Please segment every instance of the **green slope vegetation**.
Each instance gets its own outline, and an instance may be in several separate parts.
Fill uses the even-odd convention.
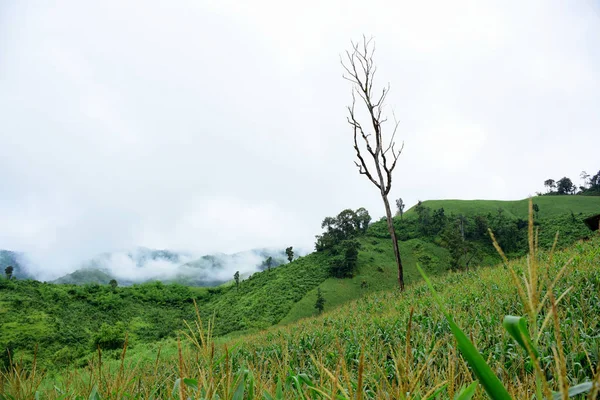
[[[503,209],[509,217],[516,218],[527,219],[528,213],[528,199],[512,201],[490,200],[429,200],[421,202],[423,205],[432,209],[444,208],[447,213],[451,213],[469,215],[496,213],[498,209]],[[539,206],[539,218],[543,219],[573,214],[581,214],[587,216],[600,213],[600,196],[573,196],[565,195],[563,196],[541,196],[533,197],[533,202]],[[415,218],[417,214],[414,206],[405,212],[404,216],[408,218]]]
[[[102,398],[114,397],[115,393],[142,398],[171,396],[177,377],[188,378],[182,390],[193,395],[196,386],[207,393],[206,398],[231,398],[241,381],[240,371],[251,372],[242,388],[247,398],[261,398],[264,391],[274,396],[281,381],[281,399],[317,398],[314,388],[330,396],[347,392],[342,398],[356,398],[357,390],[365,398],[399,398],[399,393],[410,393],[417,398],[427,398],[426,394],[440,388],[439,399],[452,399],[460,389],[473,381],[473,374],[459,354],[448,324],[433,301],[430,290],[423,283],[412,283],[403,294],[394,290],[376,292],[319,316],[304,319],[300,322],[214,343],[205,334],[193,333],[196,338],[203,337],[198,347],[183,342],[180,362],[174,342],[165,343],[160,356],[156,347],[141,349],[125,360],[125,377],[119,377],[120,361],[107,359],[102,366],[93,361],[92,368],[71,372],[65,381],[56,377],[43,381],[39,389],[53,398],[63,392],[88,396],[95,383]],[[600,236],[554,255],[550,264],[546,253],[541,255],[540,287],[543,295],[549,286],[543,275],[554,278],[565,264],[567,269],[553,289],[556,296],[570,289],[559,305],[559,332],[552,323],[545,325],[537,345],[543,370],[552,390],[558,390],[559,376],[563,375],[570,384],[589,381],[600,364],[600,268]],[[521,315],[525,313],[508,269],[502,266],[447,274],[434,278],[433,283],[447,309],[470,338],[515,399],[529,398],[535,387],[535,375],[527,355],[502,327],[502,319],[506,314]],[[22,382],[8,376],[4,384],[5,392],[19,398],[29,397]],[[553,356],[558,331],[565,355],[564,372],[557,372]],[[520,259],[510,263],[518,275],[524,273],[526,260]],[[487,398],[479,386],[473,399]]]
[[[90,284],[92,283],[106,285],[115,278],[108,273],[98,269],[80,269],[68,274],[61,277],[51,283],[64,284],[71,284],[82,285],[87,283]]]
[[[331,310],[346,302],[360,297],[370,292],[395,289],[398,285],[397,278],[397,267],[394,260],[392,244],[387,240],[369,237],[361,239],[361,249],[359,253],[358,266],[355,276],[346,279],[328,278],[318,286],[326,299],[325,310]],[[447,250],[431,243],[415,239],[400,243],[400,249],[403,259],[405,282],[410,284],[420,279],[416,266],[417,261],[429,274],[437,275],[447,271],[448,260],[449,256]],[[315,314],[315,307],[317,288],[313,288],[306,296],[296,303],[281,322],[283,325]]]
[[[13,355],[31,360],[36,343],[39,344],[38,358],[43,365],[53,369],[71,365],[85,365],[98,345],[118,358],[120,347],[128,333],[131,352],[162,339],[174,338],[177,332],[184,327],[183,320],[192,320],[195,315],[193,303],[197,303],[202,315],[214,319],[214,334],[221,335],[261,330],[276,324],[287,324],[316,314],[315,305],[317,288],[325,297],[325,311],[333,310],[349,301],[373,293],[391,290],[397,286],[397,272],[385,223],[380,221],[367,225],[362,221],[360,234],[352,239],[357,247],[356,265],[346,278],[331,277],[330,266],[344,259],[332,246],[268,271],[259,272],[240,282],[239,286],[234,283],[211,288],[191,288],[176,284],[152,283],[116,288],[94,284],[80,286],[46,284],[33,281],[7,281],[0,278],[0,349],[10,349]],[[418,261],[430,275],[441,275],[446,273],[458,254],[455,271],[466,267],[462,251],[458,253],[448,243],[457,238],[456,214],[449,212],[443,215],[430,209],[429,220],[414,218],[396,218],[395,224],[401,238],[400,247],[404,263],[404,272],[407,285],[419,280],[416,267]],[[526,247],[526,227],[519,218],[508,217],[509,212],[489,211],[490,216],[478,214],[483,211],[476,200],[470,209],[476,214],[465,218],[465,242],[471,245],[465,255],[476,255],[470,265],[493,265],[499,261],[487,235],[487,227],[492,227],[501,243],[514,246],[513,255],[523,254]],[[585,206],[565,215],[553,211],[551,216],[542,218],[543,202],[536,220],[537,226],[541,228],[540,245],[549,247],[557,229],[562,230],[560,246],[566,246],[592,234],[582,221],[583,215],[589,215],[598,201],[594,198],[576,197],[586,200]],[[560,203],[555,209],[564,208],[563,198],[576,199],[572,196],[549,196],[542,199]],[[1,362],[8,363],[8,354],[3,350]],[[452,209],[452,201],[438,205]]]

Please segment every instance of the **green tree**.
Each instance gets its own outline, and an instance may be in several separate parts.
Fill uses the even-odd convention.
[[[395,136],[399,125],[397,121],[384,139],[383,128],[387,119],[383,114],[386,98],[389,92],[389,85],[382,90],[374,92],[373,85],[376,69],[373,56],[375,50],[371,40],[365,37],[362,44],[352,42],[352,51],[347,51],[345,61],[341,62],[345,71],[344,78],[352,83],[352,104],[348,108],[348,116],[347,121],[351,125],[353,134],[353,147],[355,151],[357,160],[355,164],[360,174],[366,176],[377,188],[384,204],[388,229],[391,238],[398,271],[398,282],[400,290],[404,289],[403,269],[396,232],[394,228],[393,217],[388,198],[392,183],[392,175],[404,145],[396,147]],[[365,108],[368,122],[364,125],[360,122],[355,109],[357,97],[361,100]]]
[[[535,203],[533,204],[533,208],[534,214],[536,219],[538,219],[539,207],[539,205]]]
[[[546,193],[553,193],[556,188],[556,184],[555,180],[551,179],[546,179],[548,180],[544,181],[544,185],[548,188],[548,192]]]
[[[265,261],[265,265],[267,266],[268,271],[270,271],[273,263],[273,259],[270,255]]]
[[[415,207],[415,211],[417,214],[418,228],[421,235],[425,236],[429,236],[432,234],[433,230],[431,212],[431,208],[424,206],[422,202],[418,201],[417,205]]]
[[[292,261],[294,256],[293,247],[291,246],[289,247],[287,247],[285,251],[289,262],[291,262]]]
[[[477,256],[478,252],[473,244],[465,239],[464,228],[466,220],[464,216],[459,216],[456,220],[446,225],[441,235],[443,245],[447,248],[450,254],[450,269],[454,270],[467,269],[473,258]]]
[[[368,212],[363,206],[355,211],[355,224],[354,228],[363,234],[367,232],[369,224],[371,220],[371,217]]]
[[[10,280],[12,277],[14,269],[12,266],[7,266],[5,269],[5,274],[7,279]]]
[[[584,185],[580,187],[581,191],[578,193],[586,195],[600,195],[600,171],[596,174],[592,176],[592,175],[587,174],[585,171],[581,173],[581,177],[584,181]]]
[[[576,188],[571,180],[567,177],[563,177],[563,178],[559,180],[556,184],[557,189],[557,193],[560,195],[565,195],[574,194],[576,189]]]
[[[234,275],[234,279],[235,283],[237,289],[239,289],[240,276],[239,271],[236,271]]]
[[[443,229],[446,224],[447,219],[446,217],[444,208],[443,207],[436,210],[434,210],[432,218],[431,228],[431,232],[434,236],[435,235],[439,234]]]
[[[103,350],[112,350],[121,348],[124,346],[126,333],[125,332],[125,326],[122,321],[118,321],[116,324],[112,325],[105,323],[102,324],[100,328],[92,337],[92,348],[96,350],[99,346]]]
[[[358,256],[358,252],[361,244],[356,240],[350,240],[345,240],[335,248],[334,253],[335,254],[330,260],[329,271],[331,276],[338,278],[344,278],[352,276],[357,266]]]
[[[317,310],[320,315],[323,312],[325,304],[325,299],[323,296],[320,288],[318,288],[317,291],[317,297],[315,305],[315,307]]]
[[[109,284],[113,290],[117,288],[118,287],[118,283],[116,279],[111,279],[109,283]]]
[[[403,214],[405,207],[405,205],[402,198],[398,198],[396,201],[397,213],[400,217],[401,219],[403,218]]]
[[[342,211],[335,217],[326,217],[323,221],[321,227],[326,231],[322,234],[316,236],[317,240],[315,244],[316,251],[332,250],[336,246],[345,240],[351,239],[357,236],[365,234],[370,222],[371,218],[367,210],[363,208],[359,208],[358,210],[354,211],[350,209],[346,209]]]

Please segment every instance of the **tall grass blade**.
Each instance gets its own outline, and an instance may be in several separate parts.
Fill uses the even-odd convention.
[[[445,316],[450,326],[452,332],[457,341],[459,349],[466,360],[473,370],[479,381],[487,392],[491,399],[496,400],[513,400],[501,382],[488,365],[479,352],[468,338],[454,322],[453,319],[444,307],[442,302],[429,279],[417,262],[417,268],[432,292],[433,298],[438,305]]]
[[[478,382],[473,382],[472,384],[467,387],[462,389],[454,398],[454,400],[469,400],[474,396],[477,386]]]
[[[503,325],[506,330],[529,355],[530,352],[534,354],[536,359],[539,358],[539,353],[532,341],[528,332],[526,319],[524,317],[516,316],[511,316],[509,315],[504,317]]]
[[[568,395],[570,398],[573,397],[578,396],[578,395],[590,392],[593,386],[593,382],[586,382],[570,387],[568,390]],[[553,394],[553,400],[559,400],[562,398],[562,394],[560,392],[556,392],[554,393]]]

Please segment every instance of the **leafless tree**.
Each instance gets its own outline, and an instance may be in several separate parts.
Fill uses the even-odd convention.
[[[379,190],[385,207],[388,229],[391,236],[396,261],[398,269],[398,282],[400,290],[404,290],[403,268],[396,234],[394,229],[392,215],[388,198],[392,182],[392,173],[403,148],[403,144],[396,150],[395,136],[398,128],[398,122],[394,121],[388,140],[384,139],[383,126],[388,120],[382,113],[390,88],[389,84],[380,91],[374,92],[374,80],[377,69],[373,58],[375,47],[372,39],[363,38],[362,42],[352,43],[352,50],[347,51],[341,62],[345,72],[342,76],[352,84],[352,104],[348,108],[349,115],[347,119],[353,130],[354,146],[357,158],[355,162],[360,174],[365,175]],[[367,113],[365,117],[368,121],[364,127],[359,120],[356,110],[357,96],[359,100],[366,108]]]

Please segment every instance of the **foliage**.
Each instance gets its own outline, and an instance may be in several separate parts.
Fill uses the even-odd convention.
[[[369,300],[372,310],[382,307],[396,309],[394,293],[386,293],[395,287],[395,268],[393,251],[385,223],[379,221],[368,226],[367,234],[358,234],[350,239],[360,244],[350,278],[339,279],[330,276],[331,258],[347,255],[342,245],[308,255],[269,272],[259,272],[240,282],[237,291],[234,284],[211,288],[190,288],[179,285],[166,285],[158,282],[128,287],[55,285],[31,281],[0,280],[0,349],[11,349],[11,354],[27,370],[36,359],[40,368],[58,371],[62,368],[88,365],[94,356],[90,345],[104,324],[113,327],[120,323],[128,335],[128,353],[137,354],[152,350],[156,359],[157,342],[163,340],[172,344],[177,332],[185,326],[182,321],[194,319],[193,301],[197,303],[201,314],[211,320],[211,331],[229,344],[243,332],[247,334],[265,329],[277,324],[288,324],[314,314],[317,295],[320,290],[328,308],[336,309],[365,295],[386,299],[383,306],[380,300]],[[396,229],[403,240],[399,244],[402,252],[407,282],[413,286],[401,301],[417,304],[423,300],[414,288],[419,287],[416,263],[420,263],[429,275],[442,275],[451,263],[452,251],[445,240],[444,231],[452,225],[477,252],[471,264],[479,259],[483,265],[493,264],[499,259],[485,234],[490,226],[508,246],[515,239],[513,256],[522,255],[527,246],[527,224],[519,210],[513,207],[514,202],[422,202],[423,208],[429,208],[430,224],[436,209],[438,221],[446,221],[441,232],[426,237],[421,234],[422,228],[414,210],[407,211],[404,219],[395,219]],[[600,207],[599,199],[580,196],[555,196],[535,199],[541,205],[535,228],[540,228],[538,241],[541,248],[551,248],[557,228],[561,230],[557,248],[573,245],[578,239],[591,237],[592,233],[581,221]],[[455,300],[450,309],[464,313],[482,298],[501,303],[505,314],[513,313],[505,280],[504,270],[495,268],[490,281],[500,285],[503,290],[485,284],[487,269],[472,270],[466,274],[449,274],[440,285],[465,286],[463,294],[469,301]],[[571,315],[584,321],[588,312],[592,312],[587,301],[596,301],[588,292],[586,303],[576,305],[584,308]],[[379,337],[380,333],[360,324],[362,330],[354,331],[360,337]],[[585,284],[583,273],[576,269],[569,281],[572,285]],[[105,350],[105,360],[120,357],[120,350]],[[491,326],[479,316],[472,322],[484,330]],[[586,271],[588,261],[583,262],[584,256],[576,257],[577,266]],[[597,325],[586,322],[586,334],[593,336]],[[501,237],[503,227],[512,233],[513,239]],[[0,358],[5,365],[9,363],[8,353],[2,351]],[[388,358],[368,355],[376,362],[385,363]],[[472,311],[488,316],[479,304]],[[305,358],[292,368],[300,368],[310,361]],[[497,346],[491,343],[481,351],[489,355],[490,347]],[[461,269],[466,264],[464,256],[458,264]],[[489,290],[496,291],[497,297],[488,297]],[[478,348],[483,339],[475,335]],[[399,334],[394,330],[387,330],[388,335]],[[592,275],[586,275],[586,279],[597,279]],[[331,336],[343,334],[330,331]],[[428,323],[425,329],[435,329]],[[207,320],[202,328],[207,329]],[[361,290],[364,281],[366,288]]]
[[[37,390],[43,398],[57,399],[61,396],[88,398],[93,394],[99,398],[201,398],[209,399],[258,398],[270,399],[325,398],[349,399],[386,398],[425,399],[487,399],[481,387],[475,388],[473,373],[460,353],[450,325],[444,316],[440,314],[427,286],[422,283],[413,283],[402,294],[395,290],[377,292],[318,316],[305,319],[296,324],[223,340],[215,340],[205,321],[191,322],[179,346],[176,341],[165,342],[162,346],[150,346],[127,350],[126,357],[91,358],[89,368],[69,371],[63,375],[42,377],[40,373],[16,367],[2,377],[0,391],[15,398],[33,398]],[[527,260],[519,259],[504,266],[447,274],[430,280],[444,307],[457,326],[468,327],[464,332],[508,392],[514,399],[530,399],[536,391],[536,368],[525,350],[503,326],[503,317],[520,311],[519,290],[512,282],[511,271],[527,273]],[[555,253],[550,263],[548,254],[537,255],[549,269],[540,271],[540,279],[557,276],[561,267],[570,261],[554,287],[557,294],[568,292],[559,302],[561,322],[556,329],[551,315],[545,331],[536,347],[550,390],[559,392],[564,378],[573,386],[593,377],[594,382],[600,382],[598,371],[600,353],[599,322],[596,317],[600,312],[600,272],[597,268],[600,257],[600,238],[593,238],[588,242],[575,244],[569,251]],[[556,333],[560,333],[564,356],[564,373],[556,373]],[[200,311],[199,316],[211,315]]]
[[[576,188],[571,179],[567,177],[562,178],[556,182],[556,191],[558,195],[560,195],[575,194]]]
[[[317,310],[320,315],[323,312],[325,304],[325,298],[324,298],[320,289],[321,288],[318,288],[317,293],[317,298],[315,303],[315,307]]]
[[[571,387],[568,382],[567,367],[560,330],[557,304],[572,288],[565,290],[556,300],[554,288],[568,266],[570,261],[561,266],[556,276],[552,280],[540,274],[541,271],[538,246],[534,232],[534,215],[533,204],[530,198],[528,232],[529,252],[526,271],[521,275],[509,263],[490,229],[490,234],[495,247],[511,274],[513,283],[516,287],[531,329],[531,336],[527,326],[526,317],[508,315],[504,317],[503,326],[523,349],[530,358],[530,363],[534,365],[536,388],[536,398],[557,399],[555,398],[567,399],[583,393],[589,393],[589,399],[594,400],[600,389],[590,381]],[[459,349],[490,397],[495,400],[512,399],[509,393],[473,344],[454,321],[450,313],[446,311],[442,301],[425,273],[419,268],[420,272],[428,285],[438,306],[443,312],[458,343]],[[542,337],[547,338],[551,335],[544,335],[550,316],[553,320],[555,345],[552,349],[554,357],[554,382],[558,381],[559,391],[553,394],[550,389],[548,374],[547,365],[542,365],[538,348]],[[548,258],[548,263],[552,263],[557,237]],[[600,383],[600,372],[592,370],[592,377]],[[546,316],[541,313],[548,302],[549,304]]]
[[[289,263],[290,262],[292,261],[294,256],[293,247],[291,246],[285,249],[286,254],[288,258]]]
[[[342,242],[356,237],[366,233],[370,222],[371,218],[367,210],[363,208],[360,208],[355,211],[348,209],[342,211],[335,217],[326,217],[322,223],[321,228],[326,230],[323,234],[316,236],[317,240],[315,244],[316,251],[331,250]]]
[[[240,279],[240,275],[239,271],[236,271],[234,274],[234,278],[235,284],[237,289],[239,289]],[[269,268],[270,270],[270,267]]]
[[[122,348],[125,342],[125,334],[126,326],[121,320],[114,324],[108,324],[104,323],[101,325],[99,330],[92,335],[91,346],[92,351],[98,348],[105,350],[113,350]]]
[[[12,276],[14,269],[12,266],[7,266],[4,271],[5,273],[6,279],[9,280],[13,277]]]
[[[600,195],[600,171],[594,175],[589,175],[584,171],[579,175],[583,181],[583,185],[577,187],[570,178],[564,177],[557,181],[548,178],[544,183],[547,188],[545,195],[574,195],[574,194],[590,196],[596,196]]]
[[[333,256],[330,258],[329,271],[331,276],[338,278],[346,278],[352,276],[357,266],[359,248],[361,243],[353,239],[345,240],[336,246],[332,252]]]
[[[402,219],[405,207],[405,203],[403,202],[402,198],[398,198],[396,201],[397,215],[399,215],[401,219]]]

